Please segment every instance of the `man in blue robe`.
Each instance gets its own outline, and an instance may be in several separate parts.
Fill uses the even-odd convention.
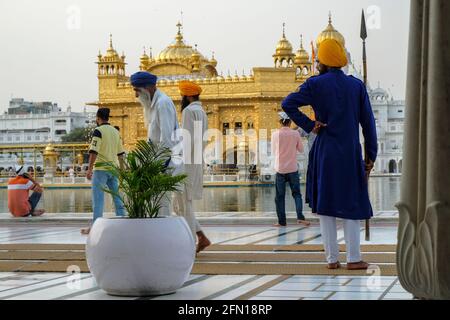
[[[307,132],[315,132],[317,136],[309,155],[307,181],[306,200],[314,213],[319,215],[323,241],[329,269],[336,269],[340,267],[336,225],[336,218],[343,219],[345,240],[347,249],[347,268],[351,270],[363,270],[368,268],[368,264],[361,259],[360,246],[360,220],[370,219],[373,215],[368,193],[368,178],[377,156],[377,138],[375,121],[365,85],[354,77],[345,75],[341,69],[348,63],[343,46],[335,40],[325,40],[320,46],[318,55],[320,75],[308,79],[296,92],[289,95],[282,103],[282,108],[297,125]],[[313,121],[300,111],[298,107],[311,105],[318,121]],[[362,152],[359,136],[359,124],[362,128],[365,142],[365,161],[363,161]]]

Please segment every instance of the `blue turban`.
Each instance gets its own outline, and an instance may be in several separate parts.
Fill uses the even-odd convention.
[[[151,85],[155,85],[157,81],[157,76],[154,75],[148,72],[138,72],[134,74],[133,74],[130,79],[131,85],[134,87],[140,88],[144,88]]]

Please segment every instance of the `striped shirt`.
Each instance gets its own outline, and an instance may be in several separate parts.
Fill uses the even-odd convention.
[[[8,207],[10,211],[13,216],[18,217],[27,216],[31,210],[31,206],[28,200],[29,198],[29,190],[34,189],[35,185],[32,181],[22,176],[18,176],[13,178],[9,179],[8,186]]]

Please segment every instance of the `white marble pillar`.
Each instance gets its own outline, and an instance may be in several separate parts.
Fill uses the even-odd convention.
[[[450,22],[450,0],[411,0],[411,12],[407,88],[405,139],[401,202],[397,205],[400,212],[398,240],[397,264],[401,285],[417,298],[430,299],[450,299]]]

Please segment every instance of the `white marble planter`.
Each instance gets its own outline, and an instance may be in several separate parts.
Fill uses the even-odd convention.
[[[193,266],[195,258],[195,242],[190,230],[184,218],[180,217],[172,217],[168,218],[148,219],[99,219],[94,223],[87,241],[86,250],[86,257],[89,268],[100,288],[112,295],[127,296],[143,296],[160,295],[172,293],[179,289],[188,278]]]

